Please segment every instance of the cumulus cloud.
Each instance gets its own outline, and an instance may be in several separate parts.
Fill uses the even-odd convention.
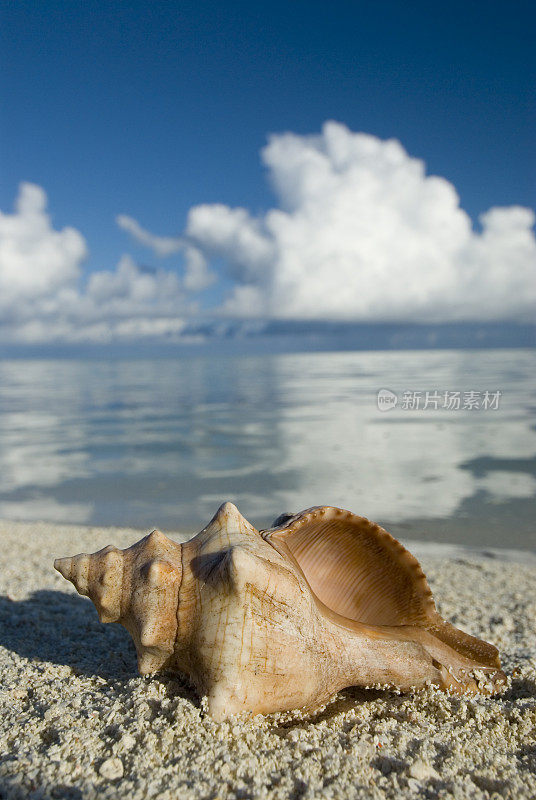
[[[275,255],[274,244],[266,234],[261,222],[250,217],[249,213],[243,208],[232,209],[221,204],[195,206],[189,213],[186,234],[208,257],[222,257],[226,260],[231,277],[239,283],[260,283],[273,264]]]
[[[261,156],[278,199],[277,206],[256,217],[247,210],[214,203],[191,207],[184,232],[171,236],[155,235],[125,213],[115,218],[120,227],[159,257],[178,256],[180,270],[143,268],[124,255],[114,269],[99,269],[83,281],[81,265],[88,251],[83,235],[73,228],[55,229],[47,212],[47,194],[38,186],[22,183],[13,214],[0,213],[0,341],[127,341],[146,337],[180,339],[200,312],[193,296],[209,287],[219,272],[226,295],[218,306],[207,310],[215,318],[250,319],[254,325],[270,319],[304,320],[448,322],[505,320],[532,321],[536,305],[536,245],[533,210],[520,207],[492,208],[482,215],[476,231],[453,186],[444,178],[427,175],[423,162],[408,155],[399,142],[353,132],[340,123],[327,122],[319,135],[303,136],[290,133],[271,136]]]
[[[71,228],[55,231],[46,210],[47,196],[40,187],[30,184],[22,184],[13,214],[0,214],[0,339],[5,342],[37,343],[50,341],[91,342],[125,341],[149,337],[174,339],[179,337],[185,326],[185,319],[197,310],[188,293],[200,285],[195,272],[203,272],[203,267],[192,263],[182,280],[175,272],[160,269],[152,270],[138,266],[130,256],[123,256],[114,270],[100,270],[91,274],[84,284],[81,275],[81,265],[87,253],[86,242],[79,232]]]
[[[18,303],[32,302],[41,297],[52,294],[65,286],[73,286],[78,279],[80,265],[87,253],[85,240],[77,230],[71,228],[55,231],[46,212],[46,194],[39,186],[22,183],[13,215],[0,212],[0,309],[4,312],[15,309]]]
[[[493,208],[481,217],[482,232],[475,232],[452,184],[440,177],[426,175],[423,162],[408,155],[399,142],[353,132],[340,123],[327,122],[318,136],[301,136],[290,133],[272,136],[261,154],[281,206],[255,219],[245,209],[206,204],[190,209],[185,235],[208,258],[222,258],[236,284],[223,309],[226,313],[245,317],[259,315],[270,318],[323,319],[362,321],[389,320],[436,321],[529,318],[536,306],[536,242],[533,230],[534,212],[522,207]]]

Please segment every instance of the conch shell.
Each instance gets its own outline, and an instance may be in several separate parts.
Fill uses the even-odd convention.
[[[438,615],[427,580],[417,560],[386,531],[366,519],[334,507],[317,507],[279,518],[271,529],[258,532],[231,503],[223,504],[206,528],[185,544],[178,544],[156,530],[124,551],[109,545],[95,554],[56,559],[54,567],[94,602],[102,622],[121,622],[131,634],[138,654],[138,668],[142,675],[169,668],[187,674],[201,696],[207,696],[209,713],[218,721],[240,712],[263,713],[302,708],[310,711],[321,706],[343,687],[383,685],[405,690],[432,684],[455,693],[499,690],[505,682],[496,647],[455,628]]]

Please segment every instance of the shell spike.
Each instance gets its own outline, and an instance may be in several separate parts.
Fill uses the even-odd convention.
[[[231,530],[238,531],[242,533],[257,533],[256,529],[251,525],[232,502],[226,501],[221,505],[212,519],[204,530],[206,531],[223,530]]]
[[[55,568],[68,580],[73,583],[79,594],[90,596],[89,583],[91,560],[96,558],[99,554],[89,555],[83,553],[70,558],[56,559],[55,564]]]
[[[56,558],[54,562],[54,567],[64,578],[68,580],[72,580],[72,557]]]
[[[149,533],[145,539],[146,544],[152,548],[157,549],[161,547],[165,547],[170,541],[168,537],[157,529],[155,529],[150,533]]]
[[[55,569],[62,574],[65,578],[73,583],[79,594],[89,596],[95,605],[101,622],[110,622],[119,621],[120,615],[123,563],[123,553],[110,545],[100,551],[91,555],[85,554],[80,554],[70,558],[56,559],[54,563]]]

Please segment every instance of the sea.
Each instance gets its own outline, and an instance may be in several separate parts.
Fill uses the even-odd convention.
[[[267,527],[281,512],[294,512],[319,504],[345,508],[376,521],[402,539],[465,544],[474,547],[536,550],[536,352],[528,349],[221,354],[197,353],[193,345],[189,353],[164,357],[64,358],[5,358],[0,361],[0,518],[11,519],[194,532],[204,527],[223,501],[232,501],[255,527]]]

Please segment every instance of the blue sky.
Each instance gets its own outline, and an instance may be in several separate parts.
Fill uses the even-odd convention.
[[[272,183],[300,180],[286,153],[277,152],[261,165],[260,152],[270,135],[292,132],[301,158],[313,159],[330,146],[325,131],[320,145],[306,137],[320,134],[326,121],[335,120],[348,132],[345,148],[351,140],[360,149],[352,162],[356,168],[366,162],[367,142],[347,138],[363,132],[383,142],[394,137],[404,149],[408,169],[412,158],[423,159],[427,175],[442,175],[456,189],[462,207],[479,234],[478,216],[493,207],[535,207],[533,3],[194,2],[145,3],[4,2],[1,21],[2,110],[0,209],[9,216],[23,180],[42,188],[48,197],[51,229],[61,231],[67,225],[79,232],[85,245],[72,254],[63,278],[50,281],[50,292],[63,290],[78,275],[114,271],[121,258],[129,258],[117,296],[141,264],[183,277],[184,246],[163,259],[116,224],[117,214],[129,215],[150,233],[170,237],[186,236],[212,275],[197,297],[176,302],[185,319],[194,309],[224,306],[226,314],[272,316],[274,305],[290,293],[294,299],[282,315],[302,319],[310,307],[314,318],[324,279],[307,295],[290,281],[293,259],[308,261],[302,250],[281,256],[282,242],[294,237],[308,199],[290,211],[299,216],[290,234],[274,234],[267,214],[272,207],[289,211],[289,188],[274,192]],[[509,265],[520,277],[510,294],[530,294],[531,218],[518,214],[495,216],[489,226],[491,240],[482,253],[481,241],[464,244],[472,253],[452,258],[453,269],[477,273],[488,253],[501,252],[503,260],[494,267],[497,275]],[[407,317],[471,318],[476,312],[468,306],[453,307],[468,287],[451,296],[449,309],[442,308],[426,281],[424,299],[414,290],[406,301]],[[190,209],[208,204],[247,208],[249,214],[224,241],[212,233],[222,219],[209,214],[200,233],[199,220],[188,223]],[[254,277],[244,275],[244,261],[255,256],[231,250],[238,235],[251,238],[258,221],[265,241],[268,228],[279,255],[264,255]],[[333,263],[350,255],[372,262],[396,241],[340,252],[337,245]],[[499,317],[497,298],[506,293],[497,276],[493,287],[482,287],[482,301],[491,320]],[[368,318],[359,310],[359,283],[355,283],[355,304],[341,303],[341,318]],[[437,215],[459,231],[447,194],[439,201]],[[423,284],[422,273],[444,269],[434,256],[415,274],[415,286]],[[171,291],[144,287],[166,320],[173,311],[154,298]],[[364,277],[364,284],[387,279],[384,262]],[[371,215],[371,226],[392,218],[391,206]],[[318,246],[344,235],[335,227]],[[510,317],[530,315],[512,302]],[[295,282],[304,281],[317,268],[314,263]],[[404,309],[392,304],[393,318],[404,317]],[[355,205],[360,214],[374,191]],[[335,299],[327,315],[337,317],[339,307]],[[449,294],[450,278],[435,293]],[[364,292],[369,306],[374,307],[376,294]],[[378,148],[370,158],[391,158]],[[417,229],[424,243],[428,228]],[[263,300],[270,292],[272,312]],[[429,206],[424,194],[417,206]]]

